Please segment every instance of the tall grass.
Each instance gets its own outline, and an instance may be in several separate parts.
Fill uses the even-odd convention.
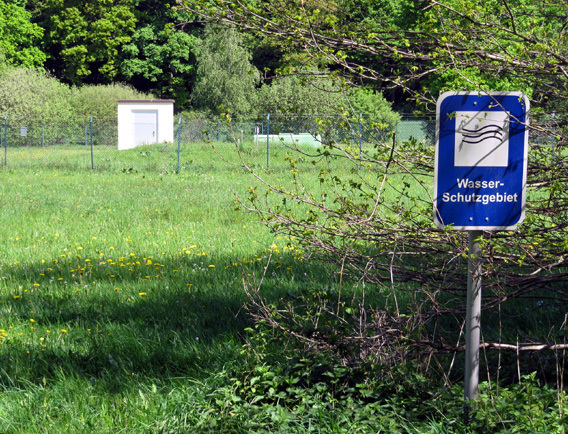
[[[426,420],[419,408],[408,410],[419,401],[356,404],[339,407],[316,389],[304,399],[298,391],[299,407],[243,405],[236,390],[240,387],[233,376],[246,361],[243,347],[250,322],[242,308],[246,300],[241,278],[261,275],[272,254],[263,289],[268,298],[286,297],[312,285],[333,285],[334,270],[297,260],[293,242],[273,234],[258,221],[257,215],[236,208],[235,197],[245,197],[256,181],[239,166],[235,147],[219,143],[214,150],[206,145],[183,144],[178,174],[176,145],[161,145],[120,152],[107,146],[95,148],[94,169],[90,169],[90,149],[83,147],[19,148],[10,154],[7,166],[0,170],[0,246],[0,432],[254,432],[366,432],[379,428],[395,432],[449,432],[467,430],[453,415],[445,417],[445,409],[461,409],[460,390],[452,389],[447,395],[431,393],[432,407],[441,413],[435,420]],[[240,147],[241,155],[270,182],[290,186],[289,167],[284,157],[298,158],[298,173],[317,190],[320,186],[314,165],[283,147],[272,148],[267,170],[265,149],[247,143]],[[353,168],[338,158],[331,169],[339,176],[351,176]],[[395,195],[405,178],[393,176],[385,194]],[[275,374],[268,370],[261,374],[273,381]]]
[[[252,179],[243,170],[220,160],[209,148],[193,146],[180,174],[175,172],[175,149],[151,148],[120,152],[106,148],[97,149],[95,171],[88,168],[90,153],[87,149],[23,148],[11,154],[7,167],[0,171],[0,216],[2,221],[0,271],[0,432],[70,432],[87,430],[132,432],[159,428],[161,423],[181,429],[191,427],[197,418],[216,418],[207,414],[207,394],[214,390],[218,374],[239,363],[243,331],[249,323],[242,309],[245,298],[242,290],[241,273],[262,272],[270,248],[274,253],[270,286],[282,294],[314,272],[296,261],[287,240],[273,235],[254,216],[235,209],[235,195],[246,195]],[[285,171],[283,159],[271,174]]]

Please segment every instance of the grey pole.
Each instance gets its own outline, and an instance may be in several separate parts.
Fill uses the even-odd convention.
[[[464,394],[466,410],[468,405],[468,401],[476,398],[478,393],[479,371],[479,354],[480,340],[481,318],[481,278],[482,266],[481,249],[479,241],[483,233],[482,231],[473,230],[469,232],[469,241],[468,245],[469,249],[468,266],[467,293],[466,322],[466,327],[465,334],[466,340],[465,365],[465,379]]]
[[[552,146],[552,164],[554,164],[555,158],[555,149],[556,145],[555,140],[555,128],[553,127]],[[554,124],[555,118],[555,112],[553,112],[552,115],[553,120],[553,124]]]
[[[363,115],[364,114],[360,113],[359,124],[359,146],[360,158],[360,162],[362,159],[362,119]]]
[[[269,145],[270,127],[270,113],[268,113],[267,116],[267,147],[266,158],[266,162],[267,170],[269,167]]]
[[[94,169],[94,164],[93,145],[93,135],[92,128],[93,116],[91,116],[89,121],[90,131],[90,141],[91,159],[91,169]]]
[[[5,149],[4,162],[5,166],[7,166],[7,123],[8,113],[5,114],[4,123],[4,151]]]
[[[180,157],[181,137],[181,123],[182,119],[180,115],[178,122],[178,140],[177,159],[177,173],[179,173],[180,169]]]

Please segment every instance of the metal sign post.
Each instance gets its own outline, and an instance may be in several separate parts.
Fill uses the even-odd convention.
[[[476,398],[478,391],[480,335],[481,327],[481,290],[482,256],[480,241],[484,231],[509,230],[516,228],[524,219],[528,146],[527,119],[529,101],[521,92],[446,92],[438,98],[434,187],[434,221],[438,227],[469,231],[468,275],[467,282],[465,387],[464,396],[466,402]]]
[[[468,254],[467,304],[466,309],[466,326],[465,330],[466,342],[466,349],[465,354],[466,362],[464,392],[465,399],[475,399],[477,396],[479,372],[479,354],[481,323],[481,272],[482,268],[480,239],[484,233],[481,231],[469,231]]]

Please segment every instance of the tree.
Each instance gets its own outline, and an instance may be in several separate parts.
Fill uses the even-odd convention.
[[[349,0],[328,3],[337,12],[331,16],[322,12],[317,1],[282,0],[269,3],[237,0],[233,2],[181,1],[186,7],[212,21],[221,22],[295,46],[301,45],[314,58],[331,63],[348,84],[400,89],[428,110],[433,110],[439,92],[446,89],[478,91],[520,89],[529,94],[534,110],[565,110],[568,96],[568,63],[567,2],[559,1],[538,4],[524,0],[428,0],[413,2],[421,7],[409,28],[394,22],[379,23],[351,18],[356,2]],[[294,188],[287,189],[264,180],[243,163],[266,188],[266,194],[254,188],[245,207],[258,213],[274,231],[287,235],[303,247],[305,256],[333,264],[342,277],[346,272],[393,295],[385,311],[394,315],[389,327],[400,331],[406,327],[407,342],[423,340],[422,332],[443,327],[437,320],[445,313],[458,313],[465,283],[467,249],[463,233],[434,228],[432,221],[433,148],[410,142],[385,141],[379,131],[369,131],[376,133],[371,147],[356,149],[341,140],[333,142],[314,156],[328,162],[319,172],[320,186],[312,190],[302,180],[299,162],[292,160]],[[484,306],[489,309],[517,297],[529,297],[537,291],[550,305],[567,303],[565,284],[568,258],[568,160],[565,154],[566,124],[564,112],[553,128],[533,116],[531,131],[554,139],[555,153],[551,156],[550,147],[531,146],[527,184],[529,191],[526,220],[516,231],[484,233]],[[278,305],[271,309],[252,293],[256,314],[269,324],[277,317],[280,325],[294,323],[298,312]],[[416,292],[405,299],[416,325],[434,321],[432,328],[412,327],[402,319],[394,287],[403,282]],[[334,175],[333,166],[336,160],[349,161],[353,166],[352,176],[342,179]],[[359,350],[369,343],[364,330],[350,341]],[[318,334],[311,329],[302,336],[306,345],[318,345]],[[321,347],[336,348],[337,333],[331,333]],[[299,213],[289,206],[290,202],[300,203]],[[389,67],[378,67],[373,57]],[[357,319],[371,318],[363,312]],[[322,303],[319,312],[329,311]],[[437,347],[450,348],[442,343]]]
[[[149,24],[136,30],[133,35],[131,44],[126,45],[122,49],[123,60],[121,66],[121,72],[125,79],[137,88],[156,92],[161,98],[173,98],[176,102],[176,106],[183,107],[189,102],[192,85],[195,78],[196,69],[195,58],[195,50],[199,40],[196,36],[173,29],[166,29],[158,30]]]
[[[271,84],[264,84],[258,91],[256,96],[255,111],[260,115],[272,114],[285,115],[295,115],[317,117],[334,116],[339,117],[346,115],[355,118],[364,115],[366,123],[374,122],[394,126],[400,118],[392,109],[391,104],[380,94],[368,89],[355,88],[344,91],[338,81],[330,78],[329,73],[315,70],[309,70],[282,77],[277,77],[271,80]]]
[[[6,62],[13,65],[28,67],[42,67],[46,59],[46,54],[40,49],[40,44],[43,34],[43,29],[31,22],[31,14],[22,6],[10,2],[0,1],[0,52],[2,52]]]
[[[131,0],[110,1],[106,0],[31,0],[30,5],[33,12],[34,22],[45,29],[44,42],[48,56],[46,67],[56,76],[69,84],[80,85],[84,83],[111,83],[119,73],[120,48],[130,42],[135,28],[136,19],[133,12]]]
[[[343,92],[338,85],[328,78],[328,74],[312,70],[308,70],[290,76],[278,77],[272,80],[270,84],[265,84],[259,89],[255,106],[255,111],[260,114],[270,113],[275,114],[320,115],[337,115],[341,113],[340,109],[345,103]]]
[[[430,76],[438,79],[445,74],[457,74],[461,79],[461,85],[472,89],[502,82],[515,83],[516,88],[529,89],[535,86],[535,102],[541,103],[553,97],[566,98],[566,78],[562,72],[566,66],[564,20],[565,1],[559,1],[544,5],[536,5],[524,0],[512,6],[505,0],[477,1],[438,0],[404,1],[395,8],[391,2],[371,2],[366,5],[390,3],[392,9],[397,11],[394,19],[387,20],[374,9],[370,18],[360,19],[356,0],[329,2],[327,9],[336,11],[333,15],[321,11],[316,1],[281,0],[269,4],[238,1],[226,5],[220,2],[213,7],[210,2],[188,2],[179,0],[185,7],[212,20],[232,23],[247,31],[254,32],[294,46],[302,46],[309,55],[340,68],[343,76],[372,83],[376,86],[405,89],[411,97],[432,105],[438,96],[424,88]]]
[[[196,52],[201,30],[199,26],[183,26],[177,27],[177,25],[189,19],[188,15],[173,9],[174,1],[165,2],[161,1],[146,1],[136,0],[134,12],[138,21],[135,31],[132,36],[132,41],[122,47],[121,52],[123,59],[120,66],[121,75],[131,84],[141,91],[150,91],[163,98],[175,98],[177,107],[184,107],[188,105],[196,73]]]
[[[217,113],[223,109],[237,115],[245,115],[252,113],[252,104],[257,85],[260,79],[260,74],[250,62],[251,56],[249,52],[242,47],[242,38],[233,27],[225,26],[210,25],[205,29],[203,41],[200,45],[197,60],[197,76],[192,98],[193,104],[197,108]]]

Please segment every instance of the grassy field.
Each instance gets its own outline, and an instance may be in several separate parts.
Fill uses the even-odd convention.
[[[145,159],[140,153],[130,156],[129,165],[115,167],[101,156],[99,170],[74,170],[85,153],[53,156],[53,148],[49,157],[34,152],[33,168],[7,168],[1,172],[0,195],[2,220],[0,276],[1,310],[0,376],[3,389],[0,408],[0,431],[5,432],[77,431],[88,430],[143,430],[158,423],[157,412],[166,418],[169,411],[178,411],[176,401],[188,410],[193,395],[204,394],[202,382],[238,359],[240,333],[247,321],[239,312],[243,303],[240,263],[255,267],[270,246],[277,242],[285,255],[285,240],[275,240],[252,216],[235,210],[233,193],[247,191],[248,181],[238,169],[222,166],[213,171],[193,170],[178,175],[144,167],[137,173],[135,158]],[[156,159],[149,164],[155,169],[160,163]],[[44,158],[47,169],[36,163]]]
[[[264,287],[270,297],[285,296],[309,285],[336,285],[328,269],[298,261],[291,241],[271,234],[255,215],[235,209],[235,196],[245,196],[254,179],[241,168],[220,160],[209,147],[184,145],[179,174],[175,145],[121,152],[108,148],[96,148],[92,171],[89,148],[16,149],[9,154],[8,164],[0,172],[0,214],[3,227],[0,240],[0,433],[80,432],[377,432],[440,432],[466,430],[455,418],[461,411],[460,387],[430,394],[431,408],[440,408],[439,418],[424,417],[416,401],[416,413],[397,409],[404,403],[393,402],[333,403],[323,391],[308,393],[288,386],[283,396],[294,396],[297,404],[269,406],[244,405],[236,390],[243,384],[234,374],[250,359],[244,348],[251,323],[242,307],[246,300],[241,277],[262,274],[271,250],[273,255]],[[274,182],[289,183],[284,150],[273,150],[270,169],[265,171],[266,154],[242,147],[252,165]],[[538,410],[556,397],[556,392],[542,392],[535,406]],[[273,372],[258,365],[259,379],[275,381]],[[227,161],[238,162],[229,147],[218,150]],[[348,173],[350,168],[337,163],[337,174]],[[306,178],[314,170],[306,164],[302,173]],[[514,389],[511,402],[526,392]]]
[[[96,148],[95,170],[90,170],[90,150],[81,147],[72,149],[40,148],[10,150],[7,167],[0,171],[1,256],[0,261],[0,403],[0,432],[142,432],[155,431],[188,432],[200,422],[218,419],[209,401],[218,377],[240,363],[244,329],[251,324],[242,309],[245,300],[241,276],[244,269],[248,275],[263,270],[270,248],[275,252],[268,286],[283,294],[316,271],[296,261],[287,240],[273,235],[254,216],[235,209],[235,195],[246,195],[252,179],[240,168],[221,162],[208,146],[185,152],[181,173],[176,173],[176,149],[143,149],[119,153],[114,149]],[[270,174],[276,176],[287,171],[282,158]]]

